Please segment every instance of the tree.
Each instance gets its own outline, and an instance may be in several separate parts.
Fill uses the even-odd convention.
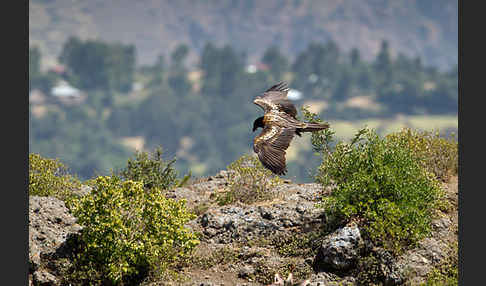
[[[243,57],[240,57],[231,47],[227,45],[222,48],[218,48],[209,43],[205,47],[202,54],[200,66],[204,73],[204,83],[202,88],[203,94],[215,94],[221,96],[227,96],[231,95],[238,85],[238,83],[243,73],[244,64]]]
[[[174,66],[181,66],[186,58],[189,52],[189,50],[188,46],[184,44],[179,44],[176,49],[172,52],[171,57],[172,62]]]
[[[351,65],[352,67],[356,67],[361,63],[361,59],[359,50],[357,48],[353,48],[350,53]]]
[[[70,74],[69,80],[75,85],[83,89],[92,90],[96,89],[113,90],[124,92],[130,91],[135,67],[135,49],[134,45],[110,44],[95,40],[82,41],[75,37],[70,37],[64,45],[58,61],[65,64],[69,68]]]
[[[288,61],[286,57],[282,55],[278,47],[272,46],[266,50],[262,58],[262,62],[269,66],[271,75],[272,74],[274,81],[280,81],[284,73],[287,72],[289,65]]]
[[[57,75],[50,73],[42,73],[40,69],[41,55],[40,51],[38,47],[34,46],[35,47],[29,48],[29,91],[33,89],[37,89],[41,90],[44,94],[49,94],[54,84],[57,79]]]
[[[295,84],[296,88],[303,90],[304,93],[308,94],[312,97],[317,97],[330,96],[330,92],[335,88],[335,85],[339,78],[341,72],[340,53],[339,49],[335,42],[330,41],[325,45],[318,43],[311,43],[306,50],[298,55],[292,67],[292,69],[295,75]]]
[[[389,46],[388,42],[384,39],[381,43],[380,51],[379,52],[374,63],[374,69],[377,75],[379,84],[387,85],[391,84],[393,71],[392,63]]]
[[[190,92],[192,87],[190,82],[188,79],[187,74],[188,72],[184,65],[184,62],[188,54],[189,50],[186,44],[181,44],[172,52],[171,57],[172,63],[171,61],[171,66],[168,80],[170,87],[174,90],[176,94],[186,94]]]
[[[336,87],[334,90],[333,95],[333,99],[341,101],[346,99],[351,96],[351,92],[352,88],[354,85],[354,81],[353,72],[348,68],[344,68],[339,79]]]
[[[135,62],[135,46],[131,45],[113,44],[108,46],[107,53],[106,57],[107,57],[106,63],[108,72],[108,76],[109,86],[111,90],[115,90],[123,92],[130,92],[134,78]]]
[[[80,88],[89,90],[98,89],[109,89],[107,59],[107,46],[103,43],[96,41],[89,41],[83,42],[75,37],[70,37],[65,44],[59,58],[60,62],[65,64],[69,68],[71,73],[70,80],[72,83]]]
[[[165,82],[165,76],[166,68],[165,59],[163,55],[159,55],[154,65],[153,66],[143,67],[141,70],[143,74],[148,75],[150,79],[147,85],[148,88],[151,88],[163,85]]]

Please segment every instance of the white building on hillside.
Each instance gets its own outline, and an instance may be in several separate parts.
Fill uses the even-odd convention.
[[[65,81],[59,81],[59,83],[51,89],[51,94],[54,96],[66,98],[68,97],[75,98],[82,96],[80,90],[76,89],[76,88],[71,86],[70,84]]]
[[[72,104],[79,104],[79,103],[83,102],[86,97],[80,90],[70,85],[68,82],[64,81],[59,81],[51,90],[51,95],[56,98],[61,102],[65,104],[71,105]]]

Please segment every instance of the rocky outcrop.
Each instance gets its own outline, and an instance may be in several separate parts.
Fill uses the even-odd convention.
[[[294,228],[304,228],[308,229],[322,222],[322,210],[317,210],[314,207],[315,202],[306,199],[304,195],[312,189],[304,186],[294,187],[298,189],[295,200],[284,201],[277,201],[273,204],[265,205],[247,206],[239,205],[226,206],[211,210],[202,215],[197,221],[202,232],[209,241],[219,243],[246,242],[260,236],[271,236],[278,232],[282,232],[289,231]]]
[[[401,285],[408,281],[413,283],[422,282],[428,272],[447,255],[447,237],[454,239],[455,235],[451,229],[452,221],[445,217],[433,221],[433,236],[421,241],[418,248],[413,249],[396,258],[385,250],[376,248],[370,249],[357,225],[353,224],[345,226],[322,238],[316,255],[311,257],[302,257],[297,264],[311,266],[315,272],[308,277],[311,285],[357,285],[356,268],[364,253],[372,254],[375,260],[377,274],[385,285]],[[234,204],[226,206],[212,206],[191,223],[191,227],[203,234],[203,241],[209,245],[246,245],[261,238],[267,238],[277,235],[297,235],[324,225],[326,221],[323,210],[315,207],[321,195],[325,195],[331,190],[323,190],[319,184],[294,184],[288,183],[275,188],[274,192],[280,195],[272,201],[259,203],[252,205]],[[255,247],[245,247],[239,254],[239,266],[235,266],[235,276],[249,279],[258,272],[255,266],[262,262],[274,267],[281,266],[285,258],[269,250],[265,252]],[[186,189],[178,193],[177,197],[184,198],[189,201],[202,203],[206,200],[210,202],[210,194],[226,187],[224,172],[214,177],[210,177],[208,181],[190,186],[193,191]],[[194,189],[200,194],[196,200]],[[265,253],[262,255],[252,255],[247,253]],[[216,281],[211,281],[216,285],[221,285]],[[258,285],[249,282],[247,285]],[[410,277],[411,272],[415,277]]]
[[[433,235],[420,241],[417,247],[408,251],[398,258],[394,264],[395,268],[398,269],[389,280],[396,281],[395,277],[398,276],[403,277],[408,274],[409,282],[412,285],[417,285],[423,283],[423,279],[432,268],[448,256],[453,255],[449,246],[453,241],[457,239],[457,225],[454,225],[453,220],[448,217],[442,217],[432,222],[433,231]]]
[[[385,285],[420,284],[431,269],[450,254],[448,244],[457,238],[457,212],[445,215],[433,222],[433,235],[421,241],[417,247],[408,251],[399,257],[393,257],[388,251],[371,247],[364,239],[358,226],[352,223],[318,238],[315,249],[301,254],[281,252],[271,240],[280,237],[301,239],[301,235],[318,229],[326,224],[326,218],[322,209],[316,207],[320,196],[325,195],[330,190],[323,190],[319,184],[293,184],[289,182],[274,188],[274,200],[247,205],[238,203],[220,206],[214,201],[214,195],[223,190],[227,184],[227,173],[223,171],[215,176],[203,179],[191,185],[168,191],[167,196],[178,200],[185,199],[189,208],[195,209],[202,204],[206,206],[188,226],[202,235],[199,250],[206,249],[201,256],[210,262],[205,267],[184,273],[190,279],[182,285],[260,285],[262,274],[266,277],[290,268],[308,274],[299,276],[299,280],[308,279],[310,285],[358,285],[359,279],[356,274],[365,253],[373,257],[373,268]],[[31,285],[59,285],[62,280],[60,269],[66,266],[66,260],[72,252],[71,245],[81,229],[62,201],[54,198],[31,196],[29,203],[29,275]]]
[[[194,230],[204,234],[204,239],[212,243],[221,243],[244,242],[263,236],[269,236],[298,229],[304,231],[311,229],[316,226],[322,224],[324,218],[322,210],[315,207],[318,200],[317,194],[321,192],[321,186],[317,184],[294,184],[286,183],[273,189],[275,200],[247,205],[238,203],[222,206],[215,204],[211,197],[223,190],[227,183],[227,171],[222,171],[215,176],[210,177],[206,180],[186,187],[179,188],[169,191],[168,197],[176,199],[185,199],[189,207],[206,204],[212,206],[188,225]]]
[[[360,250],[363,248],[364,244],[359,228],[355,225],[346,226],[336,231],[324,239],[316,257],[314,265],[317,271],[322,270],[329,269],[341,271],[349,270],[351,268],[355,265],[360,254]]]
[[[71,239],[79,233],[81,226],[76,223],[76,220],[69,212],[63,201],[57,199],[52,197],[45,197],[31,196],[29,199],[29,278],[34,285],[58,285],[61,280],[57,277],[60,264],[55,261],[59,258],[68,256],[69,251],[67,240]]]

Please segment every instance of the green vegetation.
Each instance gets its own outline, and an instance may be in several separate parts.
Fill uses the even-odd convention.
[[[65,43],[61,54],[59,57],[59,61],[68,67],[68,79],[77,87],[88,90],[98,89],[113,90],[124,92],[129,91],[132,87],[135,65],[135,48],[133,45],[111,44],[96,40],[89,40],[83,41],[75,37],[70,37]]]
[[[277,236],[272,238],[271,245],[273,245],[279,255],[286,257],[311,257],[315,255],[321,241],[321,238],[325,236],[325,233],[318,231],[312,231],[305,233],[301,234],[289,235]]]
[[[85,41],[72,37],[65,43],[59,59],[66,67],[66,74],[60,75],[40,71],[41,53],[33,46],[29,54],[29,81],[31,89],[41,89],[50,100],[29,105],[29,152],[63,159],[80,178],[86,179],[98,175],[107,175],[109,169],[122,167],[132,151],[122,144],[125,138],[139,137],[143,139],[143,150],[150,150],[162,144],[165,154],[178,155],[174,168],[186,173],[190,171],[198,177],[216,173],[247,151],[255,134],[251,132],[251,122],[262,113],[252,102],[252,98],[279,80],[286,80],[291,88],[302,92],[304,99],[296,101],[297,106],[307,104],[308,100],[327,103],[327,107],[321,111],[341,139],[346,133],[345,127],[336,125],[340,122],[364,119],[369,122],[392,117],[399,113],[409,116],[446,115],[453,119],[457,117],[457,66],[449,71],[442,71],[422,65],[420,59],[401,56],[390,57],[390,47],[385,41],[376,59],[364,62],[357,48],[346,54],[333,42],[311,44],[292,61],[275,47],[268,47],[259,60],[269,67],[252,73],[246,71],[247,59],[244,54],[230,46],[219,47],[207,42],[196,61],[197,68],[189,69],[186,60],[190,51],[186,45],[176,46],[167,59],[161,56],[151,65],[137,67],[134,46],[97,41]],[[86,97],[80,104],[65,104],[50,96],[50,89],[55,81],[61,78],[80,89]],[[299,159],[289,165],[289,177],[302,181],[311,180],[307,170],[316,168],[319,162],[310,150],[299,150]],[[358,96],[365,96],[378,107],[369,109],[348,103]],[[378,129],[379,134],[390,131]],[[410,120],[409,125],[416,124]]]
[[[217,199],[219,205],[223,205],[232,203],[238,201],[249,204],[260,201],[271,200],[273,197],[272,189],[282,183],[282,180],[277,176],[273,176],[270,170],[264,168],[260,161],[255,156],[247,155],[243,155],[237,160],[231,163],[228,167],[228,190],[217,196],[216,201]]]
[[[445,138],[441,137],[439,132],[421,131],[413,130],[409,128],[405,128],[398,132],[387,135],[387,139],[395,142],[404,148],[411,149],[413,154],[418,158],[424,168],[435,175],[439,180],[446,181],[453,175],[457,175],[458,169],[458,145],[454,135],[452,133],[449,138]]]
[[[72,196],[73,192],[81,188],[81,182],[76,178],[69,174],[66,166],[58,160],[44,158],[38,154],[29,154],[29,195],[42,196],[53,196],[59,199],[64,200]]]
[[[185,227],[186,222],[197,217],[186,209],[185,202],[166,199],[164,191],[181,185],[189,180],[189,175],[178,180],[174,164],[176,159],[166,161],[162,157],[162,148],[158,148],[151,154],[137,151],[117,175],[97,177],[84,183],[92,186],[92,192],[83,196],[72,196],[72,191],[80,186],[80,182],[67,174],[67,168],[57,160],[45,159],[37,154],[29,154],[29,194],[54,195],[66,201],[67,205],[83,227],[81,234],[76,243],[76,256],[71,267],[63,270],[66,282],[79,284],[130,285],[167,276],[186,266],[207,269],[219,264],[230,264],[240,260],[238,247],[224,247],[208,254],[196,254],[192,252],[199,243],[198,236]],[[341,141],[335,143],[334,131],[330,128],[311,135],[312,149],[322,157],[322,163],[317,170],[316,181],[325,187],[333,186],[331,195],[323,198],[322,205],[331,228],[353,221],[359,224],[364,236],[375,246],[382,247],[395,255],[401,254],[429,234],[431,221],[443,203],[443,193],[439,186],[439,179],[447,181],[451,175],[457,175],[457,143],[453,138],[443,138],[437,133],[406,129],[381,137],[373,129],[362,128],[349,143]],[[252,242],[262,246],[271,246],[284,260],[277,267],[259,259],[253,264],[255,271],[250,278],[261,283],[270,283],[274,273],[294,273],[299,279],[307,278],[312,272],[311,266],[301,261],[301,257],[313,257],[321,239],[330,229],[324,229],[324,233],[316,231],[290,236],[279,236]],[[238,201],[249,204],[273,198],[271,189],[283,182],[263,167],[255,156],[243,155],[227,167],[228,189],[215,197],[220,206]],[[457,285],[457,246],[452,245],[450,257],[431,271],[425,285]],[[359,260],[355,274],[363,286],[384,280],[379,258],[372,252]],[[305,107],[301,110],[306,121],[323,121]],[[194,211],[204,213],[206,205]]]
[[[185,209],[185,200],[177,201],[165,198],[163,190],[154,187],[149,191],[145,190],[143,182],[138,182],[130,180],[123,181],[115,176],[108,177],[101,176],[95,179],[91,193],[83,197],[70,201],[69,205],[72,212],[78,219],[78,223],[84,226],[80,239],[80,251],[75,262],[76,269],[71,277],[78,283],[111,284],[132,284],[154,273],[163,273],[166,268],[177,260],[186,256],[199,242],[195,234],[184,226],[189,220],[195,217]]]
[[[268,65],[270,74],[272,75],[272,80],[276,82],[282,79],[284,75],[288,72],[289,68],[289,63],[287,58],[283,55],[281,53],[278,47],[274,46],[268,48],[265,52],[262,57],[262,63]]]
[[[358,285],[380,285],[380,282],[385,280],[384,273],[382,266],[382,262],[374,253],[370,253],[364,257],[360,258],[357,264],[357,273],[358,271],[357,277]]]
[[[29,109],[29,139],[29,153],[37,153],[49,158],[59,158],[69,166],[73,173],[79,176],[79,178],[85,180],[101,174],[107,175],[110,169],[122,167],[131,154],[130,150],[118,142],[113,133],[105,124],[105,120],[103,117],[103,111],[88,105],[76,105],[74,106],[48,106],[45,114],[38,118],[33,115],[31,109]],[[92,94],[93,98],[96,98],[97,94]]]
[[[323,198],[322,206],[325,210],[328,217],[337,222],[357,221],[368,238],[376,245],[398,254],[408,247],[414,246],[419,240],[429,234],[431,228],[430,223],[434,215],[434,210],[438,208],[442,200],[442,193],[438,182],[432,174],[422,167],[421,161],[407,145],[401,144],[401,140],[396,140],[407,133],[398,133],[390,137],[381,138],[375,131],[366,128],[361,130],[350,143],[338,142],[330,154],[323,153],[323,161],[318,170],[316,181],[325,186],[335,185],[331,196]]]
[[[172,165],[176,159],[166,162],[161,157],[162,152],[160,148],[153,153],[153,158],[149,158],[147,152],[136,152],[136,159],[129,159],[127,167],[122,170],[121,175],[101,176],[83,182],[93,188],[89,193],[77,196],[75,191],[81,189],[81,181],[67,173],[67,167],[57,159],[46,159],[37,154],[29,154],[29,195],[54,196],[64,201],[79,224],[83,226],[80,237],[76,239],[74,248],[75,258],[71,266],[63,267],[63,274],[68,283],[78,283],[114,285],[138,283],[147,277],[160,277],[170,272],[170,267],[180,260],[187,259],[193,249],[199,242],[197,236],[184,225],[196,216],[186,209],[184,200],[177,201],[165,198],[165,189],[175,187],[186,181],[189,177],[179,180]]]
[[[157,188],[163,190],[182,185],[190,178],[190,174],[185,176],[180,180],[177,179],[177,172],[173,165],[177,159],[173,159],[167,162],[162,159],[162,147],[157,147],[151,156],[146,152],[136,151],[135,158],[128,158],[127,167],[120,171],[120,176],[124,179],[143,182],[144,188],[148,189]]]
[[[354,134],[364,126],[375,129],[381,135],[387,134],[398,131],[404,128],[407,128],[419,130],[441,130],[441,135],[447,136],[454,132],[457,133],[458,123],[458,118],[454,115],[404,115],[391,118],[366,118],[358,120],[335,120],[331,121],[333,130],[339,130],[339,138],[343,140],[351,140],[354,136]]]
[[[34,47],[29,48],[29,91],[34,89],[38,89],[45,93],[49,93],[58,78],[55,74],[49,72],[45,73],[41,72],[40,63],[41,65],[41,56],[40,51],[38,47],[34,46]]]
[[[241,250],[233,246],[229,246],[225,245],[225,246],[216,249],[208,253],[200,254],[202,253],[195,253],[189,258],[183,261],[179,266],[183,266],[196,267],[202,269],[209,269],[217,265],[232,264],[238,262],[239,258],[239,251]]]

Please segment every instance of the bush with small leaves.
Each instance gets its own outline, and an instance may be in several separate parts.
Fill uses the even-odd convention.
[[[118,176],[99,176],[92,182],[93,190],[89,195],[69,201],[69,207],[83,227],[80,239],[81,243],[79,255],[75,262],[75,273],[79,283],[110,284],[116,285],[123,284],[132,284],[142,279],[151,273],[162,273],[170,265],[178,259],[187,256],[199,242],[196,235],[184,225],[195,216],[186,210],[185,201],[176,201],[165,197],[163,191],[158,188],[152,188],[149,193],[143,188],[143,183],[130,180],[122,181]]]
[[[64,200],[73,195],[73,191],[77,190],[81,188],[81,182],[76,178],[70,175],[67,170],[67,167],[57,159],[50,159],[44,158],[38,154],[32,153],[29,156],[29,195],[44,196],[53,196],[59,199]]]
[[[409,148],[398,140],[392,140],[388,137],[382,138],[373,130],[365,128],[359,131],[351,143],[338,142],[332,153],[325,156],[323,161],[318,170],[316,181],[325,186],[335,185],[330,196],[323,198],[322,206],[330,219],[340,223],[345,223],[351,220],[358,221],[366,236],[376,245],[398,254],[408,247],[413,245],[430,232],[431,227],[430,223],[436,210],[442,201],[443,192],[433,174],[424,169],[420,161],[414,153],[413,149]]]
[[[269,200],[273,198],[272,189],[282,183],[282,180],[278,177],[273,175],[271,171],[265,168],[255,156],[245,154],[228,166],[228,190],[221,195],[218,196],[217,200],[220,205],[229,204],[238,201],[250,204],[259,201]]]
[[[325,154],[330,154],[332,148],[331,143],[333,143],[334,139],[333,137],[335,133],[331,125],[329,128],[311,133],[311,144],[314,152]],[[318,123],[323,123],[324,121],[318,117],[318,115],[308,110],[308,107],[302,105],[301,109],[305,122]]]
[[[146,152],[141,152],[137,151],[134,159],[130,158],[128,160],[126,168],[120,172],[120,176],[128,180],[139,181],[143,182],[146,189],[150,189],[154,187],[162,189],[168,189],[183,185],[190,178],[190,174],[184,176],[182,180],[177,180],[177,172],[173,165],[177,159],[173,159],[169,161],[165,161],[162,157],[163,152],[161,147],[159,147],[154,150],[153,154],[149,154]]]
[[[283,257],[299,257],[297,256],[306,257],[314,256],[317,254],[317,250],[323,237],[325,236],[325,233],[321,231],[311,231],[304,233],[293,233],[289,235],[277,235],[271,239],[271,244],[276,250],[279,255]]]
[[[405,128],[398,132],[387,135],[387,140],[395,141],[396,142],[405,148],[410,148],[412,152],[426,169],[434,174],[439,180],[446,181],[453,175],[457,175],[458,169],[458,144],[456,139],[454,133],[450,134],[448,138],[441,136],[440,132],[423,131],[413,130],[409,128]]]

